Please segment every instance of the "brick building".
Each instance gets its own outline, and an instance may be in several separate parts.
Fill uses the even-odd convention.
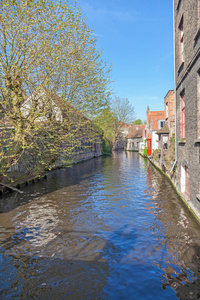
[[[157,132],[159,143],[159,149],[161,150],[159,156],[159,162],[161,166],[165,165],[164,157],[168,151],[169,146],[172,136],[174,140],[175,130],[175,107],[174,90],[169,90],[167,94],[164,99],[165,117],[165,125]]]
[[[200,126],[200,0],[174,0],[174,19],[175,59],[175,82],[176,104],[176,115],[177,155],[177,187],[186,201],[187,199],[190,205],[196,212],[200,211]]]
[[[165,117],[165,125],[167,125],[169,129],[169,139],[174,133],[175,135],[175,105],[174,90],[169,90],[167,94],[164,99]]]
[[[164,126],[165,118],[165,112],[163,111],[151,111],[150,112],[149,107],[147,107],[147,152],[148,156],[151,156],[152,152],[157,149],[158,149],[159,144],[158,137],[159,136],[155,133],[159,130]]]

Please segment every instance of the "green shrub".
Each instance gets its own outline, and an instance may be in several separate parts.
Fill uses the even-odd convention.
[[[102,138],[101,147],[102,155],[111,155],[112,153],[112,144],[109,143],[109,142]]]
[[[143,154],[146,158],[147,156],[147,140],[145,138],[145,146]]]

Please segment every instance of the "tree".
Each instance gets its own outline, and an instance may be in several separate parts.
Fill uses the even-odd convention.
[[[127,98],[123,98],[115,97],[114,99],[110,100],[110,102],[108,108],[103,111],[99,116],[94,119],[94,124],[103,130],[103,137],[105,141],[108,148],[113,148],[114,150],[117,141],[120,137],[122,127],[127,124],[133,123],[135,114],[133,106],[130,104],[128,99]]]
[[[95,118],[94,119],[93,121],[95,125],[101,131],[103,140],[103,146],[102,148],[103,154],[111,153],[112,148],[112,144],[114,136],[114,128],[115,120],[114,116],[110,110],[109,108],[106,108],[100,115]]]
[[[93,36],[85,21],[81,16],[81,11],[74,5],[68,7],[67,2],[50,0],[1,0],[0,27],[0,116],[6,130],[1,131],[0,165],[4,167],[0,171],[0,180],[10,166],[16,164],[25,152],[32,149],[39,159],[46,150],[49,154],[49,160],[42,159],[41,162],[44,168],[51,164],[58,152],[63,139],[72,140],[77,131],[69,132],[72,127],[72,122],[68,117],[65,124],[57,123],[52,113],[52,102],[48,96],[48,91],[44,94],[40,93],[40,98],[35,94],[36,90],[41,91],[45,88],[49,91],[56,93],[88,116],[94,117],[106,106],[109,95],[110,75],[111,68],[101,59],[102,52],[96,51],[96,40]],[[22,105],[31,97],[32,101],[28,113],[24,115]],[[80,122],[85,122],[86,118],[82,118]],[[45,122],[37,122],[45,118]]]
[[[113,129],[114,133],[113,142],[113,149],[120,134],[120,130],[124,125],[125,124],[129,124],[133,122],[135,118],[135,116],[134,107],[130,104],[128,99],[126,98],[115,97],[111,102],[110,107],[111,107],[111,111],[114,117]]]
[[[143,125],[143,121],[141,119],[137,119],[136,121],[135,119],[134,125]]]

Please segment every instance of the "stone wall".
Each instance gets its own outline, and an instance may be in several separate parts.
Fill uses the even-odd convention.
[[[81,148],[75,147],[72,152],[71,150],[67,151],[66,150],[67,145],[61,145],[66,148],[64,149],[61,148],[59,156],[56,160],[48,154],[46,156],[43,152],[43,158],[46,162],[51,164],[51,160],[53,165],[50,165],[49,169],[59,168],[65,166],[87,160],[92,158],[102,156],[101,147],[101,137],[97,135],[94,142]],[[34,150],[29,150],[25,151],[19,161],[8,170],[7,175],[4,179],[4,181],[17,181],[22,179],[28,176],[35,176],[40,175],[45,171],[41,163],[41,157],[36,156],[39,155]]]

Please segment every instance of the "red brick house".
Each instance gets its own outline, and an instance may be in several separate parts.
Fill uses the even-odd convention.
[[[169,146],[170,138],[173,136],[175,136],[175,104],[174,91],[170,89],[164,99],[165,117],[165,125],[157,132],[159,143],[159,149],[161,149],[160,158],[160,163],[162,167],[164,164],[164,155],[167,150]]]
[[[152,152],[157,149],[158,149],[159,144],[158,143],[158,137],[156,133],[159,130],[164,126],[165,118],[165,111],[151,111],[150,112],[149,107],[147,107],[147,151],[148,156],[151,156]]]

